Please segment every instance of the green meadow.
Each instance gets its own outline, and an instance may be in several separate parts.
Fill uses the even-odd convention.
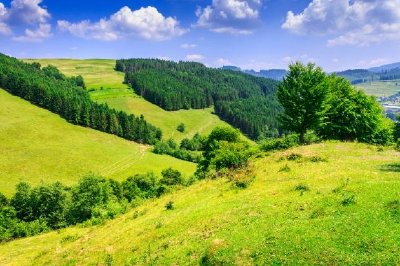
[[[252,166],[255,170],[255,180],[247,189],[238,189],[225,179],[200,181],[192,186],[150,201],[115,219],[93,227],[72,227],[33,237],[14,241],[0,245],[0,264],[7,265],[302,265],[400,265],[400,175],[399,152],[363,144],[327,142],[264,155],[253,160]],[[174,209],[166,211],[165,204],[169,201],[173,201]]]
[[[57,115],[33,105],[0,89],[0,192],[10,195],[19,181],[26,181],[32,184],[47,183],[59,181],[67,185],[73,184],[84,175],[91,172],[114,178],[119,180],[123,180],[136,173],[145,173],[149,171],[153,171],[159,174],[165,168],[174,167],[188,176],[193,175],[196,165],[167,156],[162,156],[154,154],[150,151],[151,147],[142,145],[91,129],[72,125],[68,123]]]
[[[358,84],[356,86],[361,89],[365,91],[367,94],[379,97],[382,96],[387,97],[395,94],[399,92],[400,92],[400,80],[392,80],[388,81],[375,81]]]

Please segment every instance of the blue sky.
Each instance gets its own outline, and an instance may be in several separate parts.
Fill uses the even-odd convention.
[[[235,65],[248,69],[286,68],[289,63],[299,59],[304,62],[313,61],[328,71],[370,67],[400,61],[400,0],[129,0],[98,1],[92,0],[70,1],[50,0],[0,0],[0,52],[21,58],[122,58],[141,57],[162,58],[174,60],[190,60],[202,62],[209,66]]]

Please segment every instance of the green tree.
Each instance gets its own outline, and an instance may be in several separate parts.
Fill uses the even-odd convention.
[[[322,85],[326,77],[326,76],[322,69],[311,63],[304,65],[299,62],[297,62],[289,66],[289,72],[278,87],[277,94],[279,101],[284,108],[284,112],[281,116],[281,122],[284,128],[288,130],[293,131],[299,134],[300,142],[304,143],[304,136],[307,130],[312,130],[317,128],[320,124],[322,115],[325,110],[324,106],[324,102],[327,96],[327,87]]]
[[[161,181],[160,179],[161,184],[163,184],[169,186],[178,185],[183,183],[183,179],[181,174],[179,171],[172,168],[168,168],[166,169],[165,169],[161,172],[162,176]]]
[[[185,124],[184,123],[180,123],[177,127],[177,131],[182,132],[182,134],[185,130]]]
[[[364,92],[357,90],[345,79],[332,74],[326,78],[324,85],[328,90],[328,95],[325,102],[326,111],[317,130],[318,134],[325,139],[333,139],[351,141],[357,140],[363,142],[384,144],[390,142],[392,137],[392,127],[391,122],[386,121],[382,108],[377,101],[373,97],[367,96]]]

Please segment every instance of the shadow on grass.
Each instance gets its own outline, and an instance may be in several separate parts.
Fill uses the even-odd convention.
[[[382,165],[380,168],[381,171],[390,172],[400,172],[400,163],[394,163],[390,164]]]

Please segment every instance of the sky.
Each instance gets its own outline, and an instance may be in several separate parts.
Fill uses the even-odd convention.
[[[234,65],[246,69],[256,69],[287,68],[288,64],[296,61],[313,62],[328,71],[335,71],[358,68],[367,68],[400,61],[400,0],[126,0],[64,0],[0,0],[0,52],[20,58],[158,58],[177,61],[181,60],[198,61],[212,67],[220,67],[224,65]]]

